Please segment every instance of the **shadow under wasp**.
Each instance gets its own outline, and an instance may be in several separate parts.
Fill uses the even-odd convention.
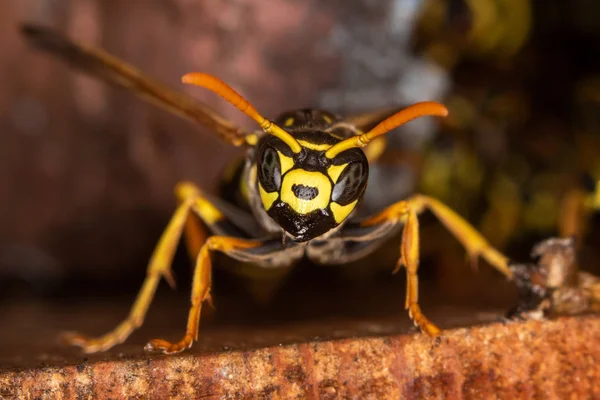
[[[21,31],[33,45],[65,60],[73,66],[114,84],[127,88],[146,100],[211,129],[227,142],[247,149],[245,160],[234,175],[240,178],[227,188],[235,192],[233,204],[225,205],[223,198],[213,200],[191,182],[180,182],[175,189],[178,204],[150,259],[145,280],[127,318],[112,331],[100,337],[91,338],[78,334],[68,334],[65,340],[89,353],[106,350],[124,341],[143,321],[161,278],[174,285],[170,267],[178,243],[183,237],[195,263],[192,285],[191,305],[185,335],[176,344],[157,338],[146,345],[145,350],[175,353],[188,348],[197,340],[202,304],[211,300],[211,253],[220,252],[239,261],[255,264],[265,268],[284,268],[305,257],[320,264],[342,264],[365,257],[402,228],[401,253],[395,272],[404,265],[407,276],[405,307],[417,326],[429,335],[437,335],[441,330],[424,316],[418,302],[419,226],[417,214],[430,210],[462,244],[473,262],[480,256],[506,276],[512,278],[507,258],[491,246],[471,225],[442,203],[431,197],[418,195],[399,201],[374,215],[359,219],[353,215],[367,186],[369,163],[376,162],[386,133],[409,121],[422,116],[447,116],[448,110],[437,102],[422,102],[403,109],[398,108],[345,117],[319,109],[302,109],[284,113],[274,121],[264,118],[249,102],[218,78],[202,73],[189,73],[182,77],[183,83],[200,86],[216,93],[258,123],[262,130],[257,132],[245,132],[208,107],[181,92],[175,91],[101,50],[76,43],[56,32],[39,26],[25,25]],[[253,216],[256,224],[249,227],[244,221]],[[236,213],[227,213],[233,207],[237,207]]]

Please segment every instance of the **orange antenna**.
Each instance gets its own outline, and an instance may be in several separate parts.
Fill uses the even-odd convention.
[[[351,148],[364,147],[376,137],[383,135],[401,125],[419,117],[424,116],[439,116],[444,117],[448,115],[448,111],[446,107],[439,103],[435,102],[421,102],[413,105],[407,108],[402,110],[381,122],[371,130],[369,132],[346,139],[336,144],[325,152],[326,157],[332,159],[342,152]]]
[[[303,147],[295,140],[293,136],[281,128],[271,121],[265,118],[246,100],[239,94],[224,82],[214,76],[203,73],[188,73],[182,77],[182,82],[185,83],[203,87],[219,95],[258,123],[264,131],[277,137],[287,144],[294,153],[299,153]]]

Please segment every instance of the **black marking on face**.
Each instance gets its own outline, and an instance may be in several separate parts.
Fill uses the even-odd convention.
[[[259,164],[258,173],[259,180],[263,187],[268,192],[278,191],[281,186],[281,167],[277,151],[270,147],[265,147],[263,151],[262,150],[261,160]]]
[[[303,169],[307,171],[322,171],[329,166],[330,162],[324,155],[322,151],[318,151],[306,149],[304,149],[300,156],[295,159],[296,166]]]
[[[338,225],[328,209],[318,209],[307,214],[302,215],[297,213],[288,205],[282,202],[277,202],[268,213],[284,230],[292,236],[294,241],[299,242],[304,242],[315,238],[324,234],[334,228]]]
[[[297,198],[304,200],[312,200],[318,196],[319,192],[318,188],[316,187],[307,186],[302,184],[297,185],[295,183],[292,187],[292,191]]]
[[[332,200],[341,205],[346,205],[358,199],[362,194],[366,187],[368,172],[363,162],[354,162],[344,169],[333,188],[332,195]]]

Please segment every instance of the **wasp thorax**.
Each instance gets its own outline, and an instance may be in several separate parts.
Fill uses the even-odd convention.
[[[297,241],[306,241],[322,235],[342,224],[355,208],[366,187],[368,172],[368,162],[361,149],[350,149],[341,153],[332,159],[328,159],[324,154],[326,150],[339,141],[326,133],[314,132],[302,132],[295,137],[302,146],[302,152],[294,153],[280,139],[273,137],[264,138],[256,153],[257,173],[257,184],[262,204],[268,215]]]

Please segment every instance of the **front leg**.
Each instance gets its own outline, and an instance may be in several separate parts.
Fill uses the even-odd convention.
[[[190,347],[198,337],[198,331],[203,301],[210,301],[211,279],[212,271],[211,256],[214,251],[222,252],[232,258],[242,262],[251,263],[263,268],[282,268],[293,263],[303,256],[305,247],[294,244],[283,244],[280,237],[261,240],[255,240],[224,236],[211,236],[204,243],[197,256],[193,277],[191,301],[186,331],[182,339],[175,343],[160,339],[154,339],[145,346],[146,351],[157,351],[168,354],[180,352]]]
[[[164,277],[171,286],[175,285],[171,272],[171,265],[175,251],[185,229],[186,237],[189,251],[195,251],[194,258],[196,258],[201,247],[206,239],[204,228],[198,220],[202,221],[212,231],[235,231],[235,226],[232,221],[227,220],[223,214],[205,198],[200,189],[189,183],[180,183],[176,189],[176,195],[180,204],[163,233],[151,258],[148,266],[145,280],[127,318],[111,331],[99,337],[89,337],[76,333],[63,333],[63,340],[69,344],[81,347],[87,354],[107,350],[125,341],[133,331],[142,325],[151,302],[155,294],[160,278]]]
[[[212,268],[210,256],[212,252],[219,251],[226,254],[233,251],[241,251],[254,248],[261,246],[262,242],[221,236],[213,236],[208,238],[202,247],[198,255],[194,272],[191,299],[191,307],[189,313],[186,332],[182,339],[176,343],[172,343],[162,339],[155,339],[151,341],[146,345],[145,350],[150,351],[159,351],[166,354],[177,353],[191,347],[193,341],[198,339],[198,330],[202,306],[203,301],[210,299],[211,277]]]

